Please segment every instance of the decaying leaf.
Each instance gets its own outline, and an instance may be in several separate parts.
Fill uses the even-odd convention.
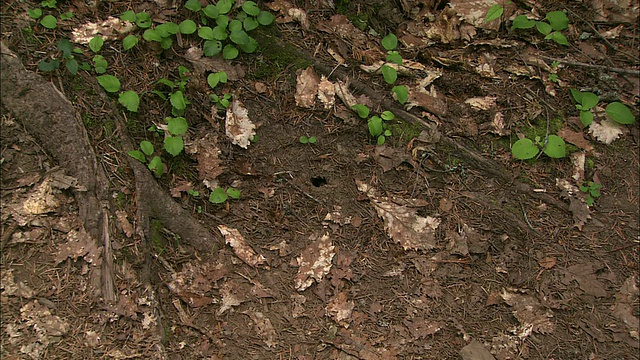
[[[517,8],[517,5],[511,1],[501,0],[498,1],[494,0],[449,0],[449,6],[455,10],[460,18],[473,26],[487,30],[498,30],[503,20],[509,19]],[[503,7],[503,15],[499,18],[489,22],[485,22],[486,15],[490,8],[497,3]]]
[[[598,297],[607,297],[607,292],[604,285],[597,278],[595,273],[603,268],[602,264],[598,262],[592,262],[588,263],[585,263],[573,265],[567,268],[563,280],[563,284],[570,285],[572,281],[576,281],[579,287],[586,293]]]
[[[131,32],[136,26],[128,21],[124,21],[115,17],[109,16],[107,20],[97,23],[92,23],[90,22],[82,25],[72,31],[71,40],[72,42],[82,44],[88,44],[93,37],[100,35],[105,40],[115,40],[121,35]]]
[[[326,312],[327,316],[331,317],[335,322],[339,324],[345,328],[348,328],[350,323],[349,319],[355,306],[354,302],[350,300],[347,300],[347,295],[343,290],[333,297],[329,302],[326,308]]]
[[[412,319],[406,319],[402,322],[407,328],[411,334],[415,339],[427,338],[428,336],[432,335],[441,330],[443,326],[440,322],[436,322],[419,317]]]
[[[225,167],[222,165],[222,161],[219,157],[221,152],[218,145],[218,137],[212,133],[208,132],[186,145],[186,152],[195,156],[198,163],[196,167],[198,171],[198,178],[210,189],[215,188],[217,177],[224,172]]]
[[[72,230],[67,234],[67,239],[66,243],[60,245],[55,257],[56,265],[69,258],[73,260],[83,257],[87,262],[97,266],[101,265],[101,260],[102,246],[98,247],[91,235],[81,228],[80,231]]]
[[[231,246],[238,257],[248,265],[255,267],[266,262],[266,260],[263,255],[258,255],[246,242],[244,238],[237,229],[231,228],[224,225],[218,225],[218,228],[225,238],[226,243]]]
[[[46,178],[37,188],[32,191],[29,196],[24,202],[21,209],[18,209],[21,214],[28,215],[40,215],[54,211],[59,205],[59,204],[54,195],[56,191],[52,186],[51,178]]]
[[[276,0],[265,5],[270,8],[270,9],[279,13],[277,19],[276,17],[276,22],[279,23],[299,22],[304,30],[309,30],[310,26],[308,21],[306,12],[299,8],[295,8],[289,1],[283,0]]]
[[[297,77],[296,82],[295,102],[298,107],[311,108],[315,105],[315,101],[318,91],[318,85],[320,81],[315,71],[312,66],[300,71]]]
[[[220,289],[220,293],[222,298],[222,304],[220,308],[217,312],[218,316],[222,314],[233,307],[237,306],[247,300],[246,294],[243,291],[240,285],[236,281],[232,280],[228,280],[223,283]]]
[[[416,209],[394,204],[388,198],[376,196],[376,191],[363,181],[355,180],[359,190],[367,195],[378,214],[383,220],[385,225],[385,229],[389,237],[401,244],[405,250],[429,250],[434,248],[436,243],[435,236],[435,231],[440,223],[440,219],[429,216],[425,217],[418,216]]]
[[[488,110],[495,106],[496,104],[496,99],[498,99],[494,96],[487,96],[483,97],[479,97],[469,98],[464,102],[469,105],[473,108],[477,110]]]
[[[611,144],[614,140],[618,139],[623,132],[623,127],[620,125],[608,119],[604,119],[599,123],[595,121],[589,125],[589,133],[595,137],[599,141],[606,144]]]
[[[628,326],[631,337],[638,341],[639,329],[639,321],[637,316],[634,316],[634,311],[637,307],[638,291],[637,280],[637,276],[632,276],[627,278],[615,296],[616,300],[616,303],[612,310],[612,314]]]
[[[217,72],[224,71],[227,75],[228,80],[235,81],[242,79],[245,75],[245,71],[242,66],[225,60],[220,57],[203,57],[203,50],[192,45],[185,53],[184,57],[195,67],[191,73],[191,78],[190,83],[198,78],[206,78],[205,73],[210,72]]]
[[[418,85],[409,89],[409,97],[408,108],[418,106],[438,116],[443,116],[447,114],[448,108],[446,101],[437,91],[434,85],[430,85],[429,90],[427,90],[419,84]]]
[[[559,130],[557,135],[564,139],[565,141],[574,145],[589,152],[593,151],[593,147],[588,140],[585,139],[582,132],[577,132],[572,130],[566,126]]]
[[[586,155],[584,152],[578,152],[571,154],[571,160],[573,167],[573,173],[572,177],[577,184],[581,184],[584,178],[585,167]]]
[[[561,196],[570,200],[569,209],[572,213],[574,222],[574,227],[575,225],[580,231],[586,223],[591,217],[589,208],[584,200],[579,195],[579,189],[564,179],[556,179],[556,186],[561,189]]]
[[[554,316],[552,311],[542,306],[534,296],[504,289],[501,296],[508,305],[512,307],[512,312],[521,324],[521,328],[518,334],[521,338],[527,337],[532,332],[543,333],[552,333],[554,330],[554,324],[551,320]]]
[[[167,282],[166,284],[170,291],[178,296],[191,307],[199,307],[217,303],[217,300],[212,297],[211,292],[213,283],[223,276],[226,270],[222,264],[209,262],[195,263],[188,262],[182,265],[182,270],[171,274],[171,281]]]
[[[258,334],[269,348],[277,346],[277,334],[269,318],[264,315],[263,313],[255,311],[252,309],[242,313],[250,317],[250,318],[254,324],[256,331]]]
[[[394,169],[404,162],[413,164],[413,160],[411,156],[403,148],[389,147],[385,145],[380,146],[376,146],[373,150],[373,158],[382,168],[384,172]]]
[[[16,282],[13,273],[13,268],[8,269],[3,271],[2,278],[0,282],[0,287],[3,291],[2,292],[2,296],[15,296],[30,299],[37,293],[22,281]]]
[[[318,87],[317,96],[323,105],[325,109],[331,109],[335,103],[335,85],[331,82],[323,75],[320,80]]]
[[[226,135],[231,139],[233,144],[237,145],[245,149],[249,146],[251,140],[255,135],[255,126],[248,117],[248,111],[243,105],[241,101],[234,97],[231,107],[226,111]]]
[[[126,212],[121,210],[117,210],[116,213],[116,217],[117,223],[119,227],[128,238],[132,238],[130,237],[135,233],[134,229],[132,225],[127,218],[127,214]]]
[[[319,283],[327,273],[328,274],[332,266],[332,260],[336,252],[328,233],[321,236],[317,233],[310,236],[311,243],[305,249],[297,259],[297,263],[299,267],[298,272],[295,278],[295,288],[299,291],[303,291],[313,284],[314,280]]]

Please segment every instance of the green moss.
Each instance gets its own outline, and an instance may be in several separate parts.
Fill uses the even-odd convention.
[[[585,162],[585,173],[592,173],[595,168],[595,161],[593,157],[586,157]]]
[[[125,194],[120,191],[116,191],[114,198],[113,196],[114,204],[116,210],[121,210],[125,209],[128,205],[129,204],[129,200]]]
[[[83,113],[81,117],[86,128],[87,127],[91,127],[95,125],[95,121],[91,115],[86,113]]]
[[[312,62],[310,59],[306,58],[304,54],[290,42],[281,41],[281,36],[276,27],[270,27],[266,28],[261,28],[252,34],[259,44],[259,49],[261,50],[264,61],[259,62],[253,74],[256,79],[266,79],[273,78],[286,69],[289,69],[293,71],[311,66]]]
[[[398,122],[391,125],[390,128],[392,132],[393,136],[397,136],[401,141],[406,142],[410,141],[410,140],[419,136],[422,130],[422,126],[418,124],[409,122]]]
[[[547,133],[547,123],[546,119],[540,117],[532,122],[533,127],[529,128],[525,133],[527,138],[534,139],[538,136],[542,139],[544,139]],[[556,134],[563,126],[563,119],[560,117],[556,117],[549,120],[549,134]]]

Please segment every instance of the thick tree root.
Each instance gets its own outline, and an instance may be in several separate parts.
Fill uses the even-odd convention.
[[[97,162],[97,158],[81,119],[68,99],[50,83],[46,82],[37,74],[24,68],[19,58],[2,43],[1,47],[2,59],[2,104],[40,143],[47,152],[66,170],[67,174],[78,180],[78,186],[82,191],[74,190],[79,209],[79,216],[83,221],[85,229],[105,250],[102,273],[101,282],[93,285],[102,293],[103,299],[108,302],[115,300],[109,228],[108,220],[111,216],[109,204],[109,185],[105,171]],[[139,223],[139,232],[145,239],[149,239],[149,218],[155,218],[161,221],[165,227],[177,234],[183,241],[208,254],[215,254],[220,245],[218,239],[169,196],[159,185],[144,165],[132,159],[130,163],[135,174]],[[111,113],[121,125],[120,116],[110,100],[100,90],[106,107],[112,109]],[[120,129],[123,148],[133,149],[125,130]]]

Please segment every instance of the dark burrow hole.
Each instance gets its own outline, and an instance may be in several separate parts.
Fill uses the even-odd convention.
[[[313,186],[318,187],[328,184],[326,178],[321,176],[316,176],[318,177],[313,177],[310,179]]]

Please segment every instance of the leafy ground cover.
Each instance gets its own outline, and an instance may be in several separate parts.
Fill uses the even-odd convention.
[[[638,111],[639,91],[637,3],[600,2],[502,1],[277,1],[97,2],[47,0],[3,3],[2,20],[2,325],[1,356],[8,359],[104,358],[235,359],[629,359],[638,358]]]

